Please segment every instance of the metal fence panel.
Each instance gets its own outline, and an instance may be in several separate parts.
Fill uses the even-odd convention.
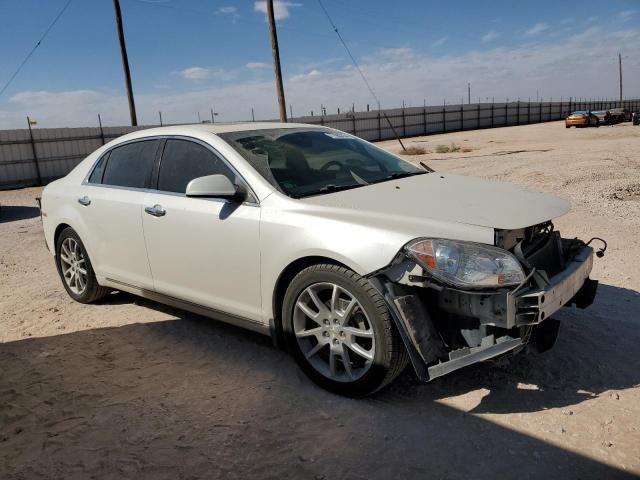
[[[293,122],[323,125],[350,133],[370,141],[444,133],[477,129],[519,125],[560,120],[573,110],[599,110],[623,107],[635,112],[640,109],[640,100],[610,101],[585,101],[571,98],[566,101],[556,102],[518,102],[466,104],[398,108],[360,112],[348,112],[319,116],[306,116],[291,118]],[[86,156],[104,144],[124,134],[151,127],[145,126],[132,127],[124,126],[110,127],[55,128],[0,130],[0,188],[13,188],[47,183],[68,173]]]

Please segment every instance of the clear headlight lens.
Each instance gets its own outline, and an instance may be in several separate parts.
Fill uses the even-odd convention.
[[[406,250],[413,258],[436,278],[446,283],[461,288],[479,288],[512,286],[520,284],[525,278],[524,272],[518,260],[509,252],[500,248],[471,243],[442,239],[419,239],[407,245]]]

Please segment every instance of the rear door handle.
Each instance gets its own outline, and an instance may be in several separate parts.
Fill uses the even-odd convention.
[[[89,197],[85,195],[85,196],[78,198],[78,203],[79,203],[84,206],[89,206],[91,203],[91,201]]]
[[[160,217],[165,215],[167,212],[163,209],[161,205],[156,204],[152,207],[145,207],[145,209],[144,209],[146,213],[156,217]]]

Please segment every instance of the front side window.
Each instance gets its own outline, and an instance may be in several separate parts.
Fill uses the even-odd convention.
[[[358,138],[334,130],[315,128],[290,128],[232,132],[217,134],[237,151],[260,173],[275,186],[288,195],[297,198],[364,186],[371,184],[402,177],[427,173],[405,161]]]
[[[145,188],[149,180],[158,146],[160,142],[159,140],[147,140],[134,142],[117,147],[111,150],[103,175],[103,184],[108,185],[135,188]]]
[[[210,150],[201,145],[191,141],[178,139],[169,139],[166,143],[160,164],[158,179],[158,191],[185,193],[187,185],[192,179],[215,174],[222,174],[235,183],[235,175],[229,167]]]

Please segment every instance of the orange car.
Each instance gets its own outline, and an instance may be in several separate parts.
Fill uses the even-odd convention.
[[[570,128],[571,126],[580,127],[585,127],[594,126],[599,127],[600,123],[598,117],[590,111],[576,111],[569,115],[565,120],[565,127]]]

